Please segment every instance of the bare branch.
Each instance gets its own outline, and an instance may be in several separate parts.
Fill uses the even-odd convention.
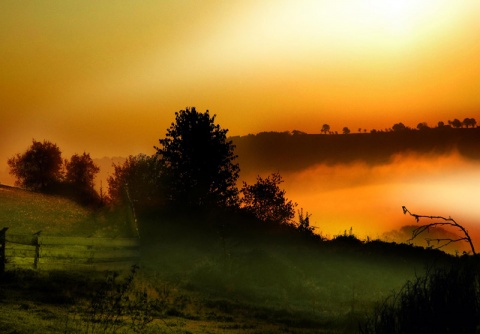
[[[416,222],[419,223],[421,218],[424,218],[434,220],[440,220],[442,221],[421,225],[412,231],[412,237],[407,241],[412,241],[421,234],[431,228],[439,227],[444,226],[451,226],[458,229],[463,233],[464,237],[456,239],[450,238],[441,238],[425,239],[430,246],[430,241],[436,241],[438,245],[442,242],[443,243],[435,248],[441,248],[455,242],[462,241],[468,242],[471,248],[473,255],[476,255],[475,249],[472,241],[470,236],[465,228],[456,222],[453,218],[449,217],[420,215],[412,213],[404,206],[402,206],[403,213],[411,216],[415,218]]]

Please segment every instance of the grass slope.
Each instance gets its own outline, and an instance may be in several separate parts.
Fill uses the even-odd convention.
[[[379,242],[364,243],[350,236],[331,241],[322,241],[296,233],[291,227],[277,227],[261,226],[243,217],[219,214],[180,215],[159,212],[140,217],[142,240],[141,270],[135,278],[135,289],[158,300],[159,306],[154,313],[154,320],[144,333],[355,333],[359,324],[373,309],[375,304],[402,287],[407,280],[423,273],[426,265],[446,260],[442,252],[427,252],[422,249]],[[8,333],[86,333],[85,326],[65,327],[81,316],[71,312],[86,304],[98,290],[98,283],[73,273],[51,273],[17,272],[7,274],[0,283],[0,331]],[[78,235],[120,233],[128,217],[128,211],[110,211],[94,212],[59,197],[34,194],[16,189],[0,187],[0,216],[4,225],[19,233],[28,233],[44,230],[51,234]]]
[[[125,222],[125,213],[121,212],[115,212],[108,210],[96,211],[82,206],[73,201],[60,196],[48,195],[32,192],[9,186],[0,185],[0,229],[4,227],[9,227],[7,233],[20,234],[32,234],[42,230],[42,235],[59,236],[115,236],[128,234],[121,225],[116,223],[120,221]]]

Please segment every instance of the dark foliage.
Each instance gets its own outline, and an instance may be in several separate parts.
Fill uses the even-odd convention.
[[[150,156],[144,154],[140,154],[136,156],[129,156],[122,165],[114,165],[114,173],[107,179],[110,199],[113,204],[129,204],[128,195],[133,202],[138,209],[153,207],[162,204],[166,196],[163,190],[161,162],[156,155]]]
[[[66,171],[64,181],[64,187],[68,196],[85,205],[92,204],[99,204],[101,199],[94,188],[94,179],[100,168],[94,163],[89,154],[84,152],[82,155],[74,154],[69,161],[65,159],[65,169]]]
[[[274,173],[263,180],[259,175],[255,184],[249,186],[245,181],[241,190],[243,197],[241,203],[244,210],[253,214],[260,221],[278,224],[291,223],[291,222],[295,215],[295,208],[296,204],[286,198],[284,190],[280,189],[279,185],[283,182],[281,175],[278,173]]]
[[[239,175],[239,165],[235,163],[234,146],[226,137],[228,131],[215,124],[215,116],[210,116],[208,110],[204,113],[197,112],[195,108],[187,108],[176,113],[176,119],[167,130],[166,138],[159,140],[161,147],[155,147],[161,160],[164,165],[168,192],[174,203],[184,206],[193,207],[218,206],[235,206],[238,201],[238,190],[235,185]]]
[[[72,199],[83,205],[100,205],[102,200],[94,188],[94,181],[95,175],[99,172],[99,168],[93,161],[88,153],[83,153],[82,155],[74,154],[70,160],[62,161],[61,152],[57,145],[45,140],[42,143],[34,140],[32,144],[25,153],[16,155],[8,160],[8,164],[10,168],[10,173],[16,177],[16,185],[32,191],[61,195]]]
[[[33,191],[44,192],[52,192],[58,185],[61,181],[63,176],[62,169],[62,163],[61,152],[57,145],[45,140],[41,142],[33,140],[31,146],[22,154],[18,154],[7,161],[10,169],[10,173],[16,177],[16,185]]]

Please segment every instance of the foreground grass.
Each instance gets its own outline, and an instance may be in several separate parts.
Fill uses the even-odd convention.
[[[440,265],[451,258],[440,252],[427,252],[422,249],[376,241],[366,244],[353,237],[348,236],[332,241],[321,241],[317,239],[292,233],[290,228],[247,227],[249,222],[235,222],[215,224],[223,219],[208,217],[197,217],[201,221],[210,223],[200,225],[193,219],[178,219],[166,216],[152,217],[144,232],[142,258],[144,270],[164,284],[170,284],[181,290],[200,295],[205,299],[197,304],[197,309],[212,308],[212,312],[236,319],[240,317],[276,325],[288,331],[349,333],[357,331],[359,322],[363,321],[377,303],[401,288],[407,280],[424,273],[426,267],[436,263]],[[203,317],[192,311],[193,307],[181,312],[184,317]]]
[[[296,233],[291,228],[260,226],[247,219],[212,213],[193,215],[170,214],[156,212],[140,217],[142,241],[140,270],[135,278],[134,291],[144,293],[157,302],[157,308],[151,311],[153,321],[141,332],[149,333],[356,333],[359,325],[374,309],[376,304],[402,287],[406,281],[424,273],[426,267],[450,261],[446,254],[376,241],[365,244],[350,235],[329,242]],[[27,272],[8,273],[0,282],[0,333],[89,333],[88,306],[104,278],[102,273],[95,277],[78,273]],[[0,188],[0,222],[18,233],[31,233],[42,230],[54,235],[106,236],[129,235],[129,210],[111,210],[93,211],[61,198],[30,193],[10,188]],[[133,328],[123,327],[118,333],[133,333]]]

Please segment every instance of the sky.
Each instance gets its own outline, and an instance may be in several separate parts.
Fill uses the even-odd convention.
[[[269,131],[291,131],[295,129],[310,133],[319,133],[323,124],[330,124],[331,130],[341,132],[346,125],[355,133],[359,129],[386,129],[399,122],[414,128],[421,121],[435,127],[438,122],[469,117],[480,118],[480,0],[331,0],[153,1],[13,1],[0,1],[0,182],[9,183],[7,159],[27,149],[33,139],[51,141],[59,145],[65,159],[75,153],[89,152],[93,158],[124,156],[141,153],[151,154],[179,110],[194,106],[200,111],[208,110],[217,116],[216,121],[233,136]],[[390,212],[399,205],[383,202],[425,190],[425,182],[407,194],[404,185],[410,174],[388,181],[397,185],[396,192],[385,197],[384,180],[363,185],[372,191],[357,193],[333,186],[327,190],[312,186],[307,192],[297,187],[309,182],[305,176],[320,174],[343,180],[360,177],[366,173],[376,173],[386,180],[390,174],[403,175],[398,166],[392,170],[344,169],[314,169],[287,176],[285,185],[296,201],[313,211],[319,224],[335,221],[334,217],[324,216],[314,202],[321,201],[332,206],[349,199],[364,207],[381,202],[380,209]],[[461,178],[459,170],[470,172],[477,169],[454,158],[455,163],[446,165],[448,176]],[[338,205],[338,210],[330,214],[351,218],[359,213]],[[367,214],[363,219],[362,232],[373,233]],[[443,183],[430,182],[429,187],[449,187]],[[472,191],[464,181],[458,191]],[[429,167],[418,178],[429,179]],[[457,167],[457,161],[462,167],[455,173],[447,169]],[[358,197],[369,203],[358,203]],[[437,174],[438,179],[444,179],[444,174]],[[378,216],[370,221],[378,223]]]
[[[96,157],[151,153],[173,119],[175,111],[194,106],[201,111],[208,109],[232,136],[266,131],[300,130],[317,134],[325,122],[338,132],[345,126],[355,131],[359,128],[385,129],[398,122],[414,127],[421,121],[435,126],[439,120],[480,116],[480,19],[480,0],[401,0],[243,1],[72,1],[43,1],[25,2],[7,1],[0,2],[0,159],[4,161],[14,154],[25,150],[33,139],[54,141],[68,155],[85,151]]]

